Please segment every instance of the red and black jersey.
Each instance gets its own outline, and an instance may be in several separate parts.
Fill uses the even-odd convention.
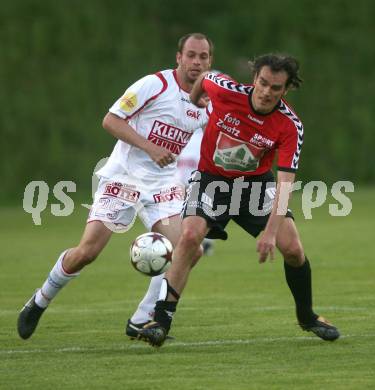
[[[283,99],[279,103],[277,107],[271,113],[264,115],[255,112],[250,103],[253,86],[239,83],[225,76],[208,73],[202,82],[202,87],[212,101],[213,109],[203,137],[201,148],[201,156],[198,169],[213,174],[231,178],[242,176],[260,175],[270,170],[272,166],[276,150],[278,151],[277,165],[279,170],[294,172],[296,171],[303,141],[303,126],[300,120]]]

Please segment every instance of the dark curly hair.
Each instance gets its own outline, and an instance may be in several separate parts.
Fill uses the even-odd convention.
[[[251,69],[254,78],[260,71],[264,66],[269,66],[272,71],[275,72],[284,71],[288,74],[288,78],[286,83],[286,87],[291,87],[295,89],[299,88],[303,81],[299,76],[299,62],[293,57],[288,55],[282,54],[267,54],[257,57],[253,61],[249,61],[249,65]]]

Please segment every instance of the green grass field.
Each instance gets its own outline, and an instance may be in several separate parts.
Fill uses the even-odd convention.
[[[27,342],[18,338],[15,326],[19,309],[45,278],[60,251],[77,243],[84,225],[86,211],[80,206],[69,218],[42,214],[42,226],[33,226],[31,216],[19,208],[2,208],[0,226],[1,239],[0,270],[0,389],[179,389],[226,389],[375,389],[375,272],[374,207],[375,189],[361,189],[350,195],[353,202],[353,212],[347,217],[330,217],[327,204],[312,211],[313,220],[304,220],[300,212],[298,199],[293,200],[294,210],[306,252],[312,262],[315,309],[340,328],[343,337],[334,343],[325,342],[310,334],[302,332],[296,324],[292,299],[285,282],[280,256],[272,263],[258,265],[254,241],[232,223],[228,230],[230,237],[227,242],[217,242],[214,256],[204,258],[193,272],[177,313],[171,333],[177,339],[156,350],[141,342],[127,340],[123,333],[125,321],[131,315],[148,284],[148,278],[136,273],[129,263],[128,248],[132,239],[144,230],[138,223],[129,234],[117,234],[95,263],[89,267],[58,296],[43,317],[36,333]]]

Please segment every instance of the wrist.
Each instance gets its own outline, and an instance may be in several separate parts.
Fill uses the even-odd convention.
[[[149,153],[154,145],[151,141],[147,140],[146,140],[141,144],[140,149],[142,149],[144,152]]]

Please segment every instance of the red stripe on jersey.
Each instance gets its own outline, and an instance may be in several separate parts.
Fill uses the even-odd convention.
[[[132,114],[131,115],[126,117],[126,118],[124,119],[129,120],[142,110],[150,101],[154,100],[159,96],[167,89],[168,85],[168,83],[164,76],[163,76],[161,72],[158,72],[154,74],[162,81],[163,85],[161,91],[159,92],[155,95],[151,97],[137,110]]]

